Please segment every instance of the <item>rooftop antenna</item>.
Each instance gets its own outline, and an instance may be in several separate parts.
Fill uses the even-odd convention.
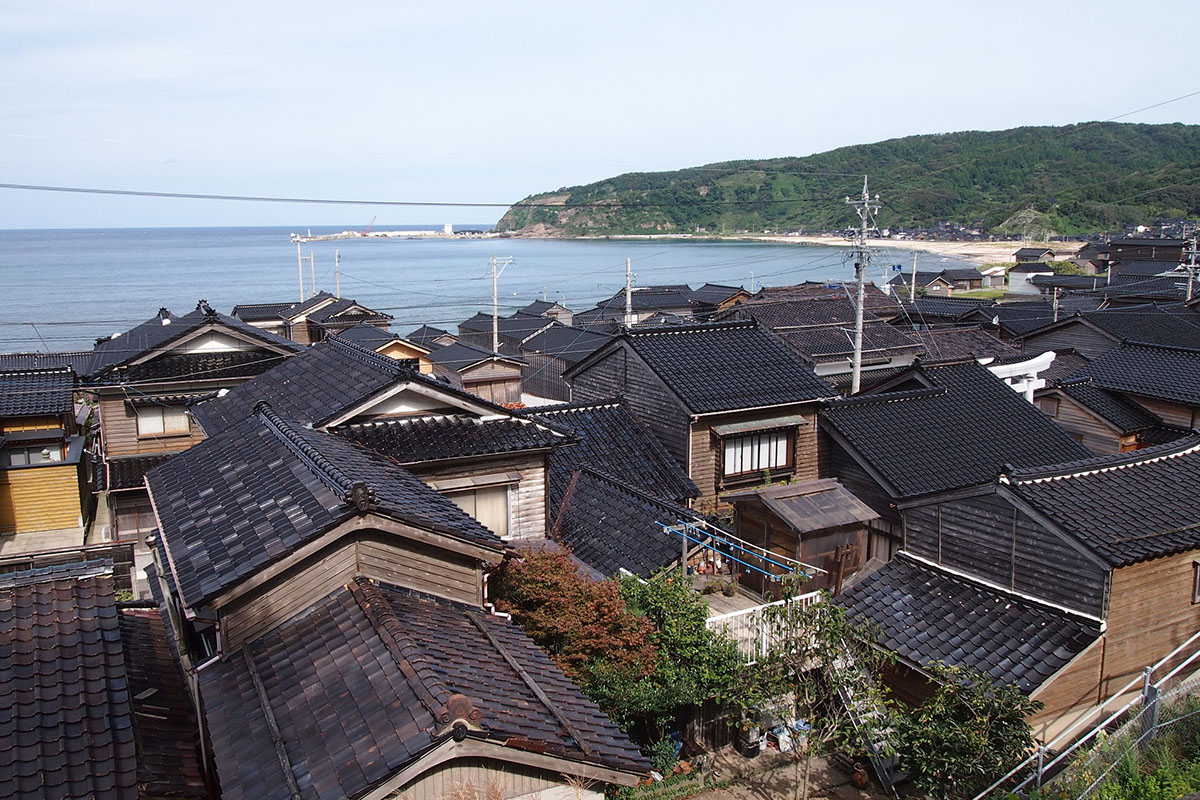
[[[869,254],[867,248],[867,238],[873,215],[879,211],[880,206],[878,193],[872,199],[868,191],[868,177],[864,176],[863,190],[860,200],[852,200],[848,195],[845,199],[845,203],[854,207],[861,220],[861,225],[856,250],[855,272],[857,287],[857,297],[855,315],[854,347],[852,365],[851,396],[859,393],[861,382],[862,340],[863,336],[864,316],[863,309],[865,298],[864,274],[869,260]]]
[[[509,256],[497,272],[497,258],[494,254],[491,258],[492,292],[492,353],[499,353],[498,320],[498,300],[497,285],[498,279],[506,268],[513,263],[514,259]]]

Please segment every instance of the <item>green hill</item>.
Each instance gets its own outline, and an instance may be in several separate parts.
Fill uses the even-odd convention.
[[[869,173],[871,192],[881,194],[880,227],[926,227],[942,220],[983,227],[986,231],[1019,233],[1033,224],[1061,234],[1116,230],[1123,224],[1149,223],[1160,217],[1200,218],[1200,125],[1103,123],[1058,127],[1025,127],[1002,131],[921,135],[841,148],[812,156],[724,162],[670,172],[630,173],[591,184],[529,196],[508,210],[498,224],[498,230],[570,236],[581,235],[719,232],[837,228],[858,222],[842,198],[861,193],[861,175]]]

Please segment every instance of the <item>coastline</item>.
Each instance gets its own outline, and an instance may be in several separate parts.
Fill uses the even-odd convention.
[[[932,241],[901,239],[873,239],[868,241],[868,246],[875,249],[883,248],[911,251],[938,256],[951,256],[962,261],[977,265],[1002,262],[1012,263],[1015,251],[1026,244],[1018,242]],[[738,235],[644,234],[594,236],[563,236],[522,234],[512,238],[571,239],[585,241],[591,240],[745,242],[809,246],[852,247],[854,243],[841,237],[808,235],[762,235],[746,234]],[[499,238],[504,238],[505,234],[494,234]]]

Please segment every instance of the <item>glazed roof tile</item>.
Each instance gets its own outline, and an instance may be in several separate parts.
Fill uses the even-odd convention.
[[[423,325],[410,333],[403,338],[426,347],[433,347],[437,345],[434,340],[440,337],[449,336],[453,338],[453,334],[443,329],[432,327],[427,325]]]
[[[1200,347],[1200,327],[1189,314],[1173,313],[1151,304],[1101,310],[1079,312],[1056,323],[1052,322],[1027,334],[1032,337],[1046,330],[1081,324],[1098,330],[1116,342],[1127,339],[1148,343],[1184,347]]]
[[[0,371],[0,417],[48,415],[59,415],[73,412],[73,391],[75,384],[75,374],[68,366],[34,371]]]
[[[219,326],[236,331],[266,345],[289,352],[297,352],[304,348],[293,342],[255,327],[238,318],[215,312],[202,301],[195,310],[182,316],[173,316],[163,308],[157,316],[121,335],[100,340],[94,348],[92,358],[83,374],[94,379],[116,366],[126,364],[156,350],[167,347],[177,339],[207,326]]]
[[[1106,389],[1200,407],[1200,349],[1172,347],[1127,341],[1109,351],[1080,370],[1079,375],[1090,377],[1094,385]]]
[[[521,345],[521,350],[551,355],[572,364],[577,363],[608,342],[613,337],[586,329],[559,325],[555,325],[535,335]]]
[[[968,326],[914,331],[909,335],[922,344],[926,352],[924,363],[931,364],[964,360],[970,358],[1010,358],[1022,354],[1018,348],[981,329],[977,324]]]
[[[1038,469],[1013,470],[1007,478],[1007,488],[1115,567],[1200,548],[1200,528],[1196,525],[1195,499],[1200,493],[1200,438],[1193,435],[1169,443],[1122,454],[1095,457]]]
[[[169,453],[124,457],[109,457],[97,463],[98,472],[97,491],[134,489],[143,487],[145,474],[156,466],[164,462],[174,454]]]
[[[16,800],[54,798],[109,800],[138,800],[137,761],[130,693],[124,659],[110,563],[89,562],[0,575],[0,640],[6,644],[0,666],[0,742],[0,796]]]
[[[166,633],[166,627],[158,609],[126,608],[120,610],[120,628],[131,697],[138,754],[138,782],[147,796],[179,798],[206,798],[207,793],[196,755],[198,751],[198,726],[182,672]]]
[[[40,370],[61,367],[69,367],[78,375],[85,374],[86,369],[91,360],[93,355],[92,351],[77,351],[73,352],[60,352],[0,353],[0,370],[9,371]]]
[[[1162,420],[1139,406],[1113,393],[1098,387],[1089,378],[1080,378],[1061,382],[1057,388],[1073,400],[1108,422],[1122,434],[1134,433],[1149,428],[1162,425]]]
[[[641,774],[650,767],[624,736],[511,621],[358,577],[271,632],[206,668],[200,677],[220,785],[225,799],[355,796],[375,787],[451,734],[439,728],[438,716],[455,695],[466,699],[463,711],[476,710],[480,729],[467,736]],[[283,738],[283,758],[273,745],[264,709],[269,709]],[[553,710],[532,691],[531,682],[548,698]],[[506,655],[522,666],[524,677],[512,667]]]
[[[519,365],[525,363],[520,359],[511,355],[495,354],[487,350],[460,341],[452,344],[436,348],[427,356],[433,363],[454,371],[460,372],[482,362],[494,360]]]
[[[277,366],[290,356],[280,354],[260,351],[235,351],[162,355],[144,363],[114,366],[93,382],[103,384],[119,384],[154,381],[194,381],[248,379],[263,373]]]
[[[334,335],[341,339],[346,340],[367,348],[374,350],[398,338],[396,335],[385,329],[373,325],[359,324],[341,331]]]
[[[481,547],[499,550],[502,543],[488,530],[393,461],[341,437],[307,428],[282,418],[264,404],[252,415],[151,470],[146,477],[161,523],[161,535],[184,604],[194,608],[359,513],[353,501],[355,483],[363,483],[373,492],[372,505],[381,515]]]
[[[488,455],[549,449],[574,442],[573,438],[559,431],[533,421],[513,416],[484,417],[446,414],[381,420],[344,426],[336,429],[336,433],[386,456],[402,464],[411,464]]]
[[[846,591],[835,601],[846,607],[850,618],[871,623],[880,632],[879,644],[909,663],[922,667],[937,662],[975,669],[1030,694],[1101,636],[1099,623],[945,571],[901,551],[890,562]]]
[[[496,320],[496,327],[500,336],[522,341],[549,326],[559,324],[552,319],[544,317],[517,314],[509,317],[501,317]],[[491,315],[480,312],[458,325],[460,334],[487,332],[490,336],[493,329],[493,320]]]
[[[674,525],[681,519],[696,524],[703,520],[698,514],[674,503],[656,497],[587,467],[581,467],[572,472],[564,497],[558,507],[552,534],[571,550],[574,556],[604,576],[614,576],[622,569],[645,578],[680,559],[682,539],[676,534],[663,530],[659,524]]]
[[[821,422],[836,431],[859,457],[883,477],[896,497],[911,497],[939,491],[991,482],[1007,464],[1035,466],[1086,457],[1091,453],[1031,404],[981,365],[970,363],[918,368],[913,375],[929,388],[910,391],[884,392],[833,402],[819,412]]]
[[[597,404],[543,406],[525,411],[530,417],[572,432],[577,440],[576,444],[556,450],[551,456],[549,486],[551,508],[556,510],[561,503],[572,475],[577,468],[586,466],[658,497],[680,501],[699,496],[699,489],[657,439],[619,402]]]
[[[700,414],[803,402],[834,395],[832,388],[817,377],[810,367],[778,340],[751,321],[633,330],[623,336],[630,346],[681,400],[691,413]]]

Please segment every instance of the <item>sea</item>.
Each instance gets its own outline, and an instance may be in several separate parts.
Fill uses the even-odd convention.
[[[296,246],[290,234],[326,234],[347,230],[350,226],[0,230],[0,352],[87,350],[101,337],[127,330],[155,315],[161,307],[182,315],[204,300],[220,312],[229,313],[234,305],[298,300],[316,290],[339,293],[396,318],[391,328],[402,335],[424,324],[456,330],[457,324],[481,310],[490,313],[492,300],[491,259],[497,257],[499,313],[508,314],[536,299],[549,299],[579,312],[609,298],[624,287],[626,259],[631,261],[635,285],[719,283],[751,289],[809,281],[850,282],[854,276],[849,248],[736,241],[511,239],[507,238],[360,238],[313,242]],[[910,254],[875,249],[869,280],[886,281],[898,263],[910,264]],[[376,226],[375,230],[441,230],[440,225]],[[937,257],[937,268],[966,266],[963,261]],[[454,225],[456,230],[485,230],[489,225]]]

